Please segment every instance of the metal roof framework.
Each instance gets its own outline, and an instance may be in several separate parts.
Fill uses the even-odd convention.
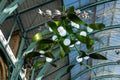
[[[27,34],[31,31],[35,31],[33,30],[38,29],[45,24],[44,23],[44,22],[39,24],[39,23],[34,24],[35,20],[37,17],[38,16],[36,12],[36,14],[33,19],[33,21],[30,21],[27,26],[26,28],[24,24],[25,23],[23,23],[21,18],[22,18],[25,16],[21,17],[22,14],[29,13],[29,12],[39,8],[40,7],[44,6],[45,5],[49,4],[57,0],[47,0],[47,1],[40,4],[34,5],[32,7],[30,6],[29,8],[23,9],[22,10],[19,8],[18,7],[26,1],[24,0],[2,0],[0,3],[0,20],[1,28],[0,28],[1,30],[6,20],[7,23],[7,19],[9,23],[10,21],[8,20],[12,20],[12,24],[11,28],[10,33],[9,35],[5,35],[5,37],[7,41],[8,44],[9,42],[9,41],[14,30],[19,29],[22,35],[22,38],[18,52],[17,58],[18,60],[19,58],[18,63],[14,64],[9,55],[8,52],[3,44],[2,40],[0,43],[0,47],[5,51],[8,61],[13,65],[9,65],[13,67],[13,73],[9,73],[12,74],[8,77],[12,80],[16,80],[19,76],[20,77],[17,73],[19,73],[21,69],[23,63],[23,59],[21,57],[20,59],[21,55],[21,54],[23,50],[24,45],[26,45],[27,50],[23,53],[25,53],[30,50],[34,48],[35,44],[29,44],[30,40],[29,40],[25,38],[29,36]],[[111,2],[111,0],[98,0],[96,1],[80,7],[81,10],[84,10],[95,6],[109,2]],[[45,72],[49,65],[49,63],[46,63],[43,68],[42,68],[40,73],[38,74],[37,78],[39,79],[43,77],[44,73]],[[96,50],[95,51],[97,52],[101,52],[105,50],[109,50],[118,48],[119,50],[120,46],[109,46],[111,47],[106,47]],[[119,25],[119,24],[115,25],[111,25],[111,27],[107,27],[102,31],[107,30],[115,28],[120,28]],[[64,73],[59,73],[58,76],[56,76],[55,80],[57,80],[58,79],[64,75],[66,74]],[[71,79],[74,80],[75,80],[75,79],[86,71],[87,71],[86,69],[85,71],[81,72]],[[107,76],[102,76],[97,78],[97,79],[102,77],[102,78],[106,77],[110,77],[111,75],[105,75]],[[105,65],[111,64],[113,65],[117,63],[115,62],[114,64],[113,62],[109,62],[108,64],[106,63]],[[31,80],[32,80],[34,76],[33,77],[34,73],[34,69],[32,73]],[[63,69],[66,69],[69,65],[65,66],[64,65]],[[117,77],[120,75],[112,75],[113,77]],[[95,31],[97,32],[93,32],[92,34],[97,33],[100,31]],[[90,54],[94,53],[94,51],[93,52],[90,52]],[[96,66],[93,66],[93,68],[96,68]],[[17,26],[19,27],[15,28],[17,24]],[[101,64],[100,63],[100,66],[98,65],[100,68]],[[17,67],[15,66],[19,66],[19,68]],[[90,70],[89,68],[88,71]],[[53,71],[54,72],[57,70]]]

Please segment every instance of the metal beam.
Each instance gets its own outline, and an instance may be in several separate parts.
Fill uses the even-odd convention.
[[[14,1],[1,12],[0,17],[0,24],[4,23],[3,22],[7,17],[11,15],[11,13],[17,9],[19,5],[20,5],[26,0],[16,0]]]
[[[113,1],[118,1],[116,0],[98,0],[98,1],[85,5],[80,7],[81,10],[88,9],[86,8],[94,7],[94,6],[102,4]]]
[[[45,73],[47,70],[50,64],[51,63],[46,62],[48,63],[45,63],[45,64],[38,74],[35,80],[42,80],[42,79],[45,75]],[[53,55],[56,57],[59,55],[59,51],[57,51],[56,54]]]
[[[60,74],[56,74],[58,75],[53,79],[55,80],[59,80],[63,75],[67,73],[67,70],[70,65],[68,66],[66,66],[63,68],[62,69],[59,73]]]
[[[12,61],[7,53],[7,52],[1,42],[0,43],[0,47],[3,51],[5,54],[5,56],[7,60],[8,61],[12,64],[10,65],[13,65],[14,68],[14,65]]]
[[[22,22],[19,14],[15,17],[17,18],[17,23],[19,27],[21,34],[21,35],[24,39],[26,36],[26,32],[24,28],[24,26]],[[29,41],[27,40],[25,40],[27,48],[29,45]],[[16,13],[18,13],[17,10]],[[15,13],[14,12],[14,14],[15,14]]]
[[[43,79],[51,75],[60,70],[65,68],[67,65],[67,68],[69,64],[67,64],[61,67],[57,67],[53,70],[51,72],[47,73],[48,74],[44,76]],[[63,57],[63,59],[64,59],[64,58]],[[58,61],[58,60],[57,59],[57,61]],[[75,63],[75,62],[74,61],[74,63]],[[58,72],[58,74],[59,74],[59,73]]]
[[[11,30],[9,35],[7,39],[8,43],[9,43],[10,40],[13,32],[17,24],[16,19],[15,20]]]
[[[110,74],[112,75],[107,75],[97,76],[91,79],[92,80],[97,80],[107,78],[119,78],[120,80],[120,75],[118,74]]]
[[[2,0],[0,3],[0,13],[1,11],[4,7],[7,2],[7,0]]]
[[[118,46],[111,46],[105,47],[98,49],[88,52],[88,54],[93,54],[98,52],[102,52],[103,51],[116,49],[120,49],[120,45]]]
[[[22,22],[19,14],[16,16],[18,26],[20,29],[22,36],[24,37],[25,30]]]
[[[24,48],[25,40],[26,39],[22,38],[19,48],[17,54],[17,60],[19,60],[21,58],[23,49]]]
[[[6,57],[8,61],[10,61],[11,64],[13,68],[16,67],[17,60],[14,55],[10,47],[8,42],[5,38],[1,30],[0,31],[0,46],[4,52]],[[21,63],[20,65],[22,65]],[[15,80],[17,80],[16,78]],[[21,72],[21,71],[20,70],[20,72]],[[18,75],[19,75],[19,74],[18,73]],[[20,76],[21,76],[21,75],[20,74]],[[13,80],[13,79],[12,78],[12,80]]]
[[[45,73],[50,65],[50,63],[46,62],[48,63],[45,63],[43,67],[40,71],[35,80],[42,80],[43,76],[44,78]]]
[[[32,69],[31,73],[30,80],[34,80],[34,77],[35,69]],[[35,64],[35,61],[34,62]]]
[[[94,69],[105,66],[112,65],[120,65],[116,62],[106,62],[108,63],[103,63],[93,66],[89,69],[85,69],[81,71],[73,77],[72,76],[71,80],[74,80],[84,74]]]
[[[23,56],[19,59],[15,65],[15,69],[14,67],[10,80],[18,80],[18,76],[21,74],[19,74],[21,69],[22,69],[24,62],[24,55],[30,53],[28,52],[32,52],[36,45],[36,43],[31,43],[29,47],[27,48],[23,54]]]
[[[57,0],[49,0],[49,1],[41,4],[38,4],[39,5],[33,6],[34,7],[29,8],[19,12],[18,14],[23,14],[32,10],[34,10],[35,8],[39,8],[40,7],[51,3]],[[7,18],[8,19],[14,16],[14,15],[12,15]],[[15,15],[16,15],[16,14]]]
[[[15,65],[16,61],[16,59],[8,43],[8,42],[4,36],[1,30],[0,31],[0,42],[1,44],[4,48],[7,53],[7,54],[11,60],[14,65]]]
[[[29,32],[40,27],[40,26],[44,26],[44,22],[43,24],[39,24],[35,26],[29,27],[31,28],[26,29],[26,32]]]

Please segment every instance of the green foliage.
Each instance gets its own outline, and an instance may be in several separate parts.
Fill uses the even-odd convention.
[[[90,54],[89,56],[94,59],[96,59],[107,60],[107,58],[102,55],[101,55],[97,53],[93,53],[95,54]]]
[[[72,21],[76,23],[81,25],[85,24],[81,19],[74,14],[68,14],[68,18]]]
[[[55,32],[53,33],[57,34],[57,28],[58,28],[56,23],[52,21],[48,21],[47,23],[50,28],[51,26],[51,29]]]
[[[46,52],[44,55],[47,57],[52,58],[54,58],[53,54],[50,52]]]
[[[61,21],[55,21],[53,22],[57,25],[55,26],[60,26],[61,25]]]
[[[42,39],[42,34],[41,33],[37,33],[33,36],[32,41],[33,42],[34,42],[38,41]]]
[[[70,51],[69,46],[65,46],[63,43],[63,39],[61,42],[60,40],[60,44],[65,53],[68,54]]]
[[[68,74],[75,65],[70,65],[67,69],[67,72]]]
[[[60,45],[60,58],[64,58],[65,54],[65,53],[62,47]]]
[[[32,67],[32,68],[36,68],[41,66],[41,65],[45,64],[46,61],[37,61]]]
[[[89,24],[89,28],[90,27],[95,30],[100,30],[106,27],[105,26],[103,23],[96,23],[94,24]]]
[[[47,50],[51,48],[51,44],[54,43],[52,40],[48,39],[43,39],[39,41],[38,42],[36,48],[38,50]]]
[[[73,6],[71,7],[67,10],[68,12],[68,14],[75,14],[74,10],[75,12],[75,8]]]
[[[97,41],[102,43],[103,42],[99,39],[94,37],[91,37],[85,29],[87,28],[85,27],[89,27],[94,30],[93,31],[97,30],[101,30],[106,26],[102,23],[100,23],[88,24],[82,21],[78,15],[76,15],[74,7],[70,7],[66,12],[64,7],[63,9],[64,11],[63,10],[63,15],[60,15],[59,18],[61,19],[56,20],[52,19],[52,20],[47,22],[48,26],[49,27],[53,30],[52,34],[47,34],[47,36],[55,35],[58,37],[56,37],[57,39],[56,40],[52,40],[47,38],[41,35],[43,34],[39,33],[37,33],[34,37],[33,35],[32,42],[37,42],[36,49],[35,47],[36,52],[33,52],[30,53],[25,56],[25,58],[33,58],[37,56],[44,55],[46,57],[48,57],[54,59],[59,58],[63,58],[71,51],[70,49],[70,45],[72,45],[76,47],[76,50],[79,54],[80,58],[85,58],[83,57],[89,56],[91,58],[95,59],[99,59],[106,60],[107,58],[97,53],[92,54],[88,55],[87,52],[91,51],[93,49],[94,41]],[[77,41],[81,42],[81,44],[85,44],[87,49],[87,51],[84,51],[77,48],[77,46],[75,46]],[[45,64],[47,62],[43,61],[40,61],[36,62],[33,66],[33,68],[35,68]],[[54,52],[54,48],[56,48],[53,46],[58,46],[59,50],[60,54],[59,52],[59,57],[56,57],[52,54],[56,54],[52,52]],[[71,22],[74,22],[74,24],[82,25],[84,27],[81,29],[75,28],[75,26],[76,25],[71,25]],[[67,72],[71,72],[70,71],[74,66],[75,65],[70,65],[67,70]],[[67,44],[66,46],[64,41],[66,38],[70,40],[70,43],[69,41],[68,46]],[[46,53],[42,54],[36,51],[40,51],[38,50],[44,50],[45,52]],[[82,31],[86,32],[86,35],[80,35],[80,32]],[[57,67],[57,65],[51,62],[50,64],[55,67]],[[66,36],[62,36],[60,35],[60,30],[61,32],[62,33],[66,34],[64,35]],[[83,62],[80,62],[80,64],[86,66]],[[58,29],[60,26],[63,27],[63,28],[59,30]],[[76,31],[74,31],[74,29],[78,30]],[[63,29],[65,30],[62,30]]]
[[[78,51],[80,51],[80,55],[79,53],[80,57],[84,57],[87,56],[86,52],[81,50]]]
[[[41,55],[40,54],[39,52],[33,52],[35,51],[31,52],[24,56],[24,59],[30,58],[30,59]]]
[[[82,36],[78,34],[75,34],[76,38],[81,42],[87,45],[87,49],[91,49],[94,43],[93,39],[88,36],[84,37],[86,36]]]

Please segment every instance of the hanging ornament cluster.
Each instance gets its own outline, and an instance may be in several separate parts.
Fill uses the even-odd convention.
[[[94,37],[89,35],[91,33],[97,30],[101,30],[106,26],[102,23],[91,23],[89,24],[83,21],[83,19],[87,19],[91,16],[88,15],[93,13],[90,11],[82,11],[79,9],[75,10],[74,7],[70,7],[69,9],[62,8],[62,10],[61,11],[56,9],[56,10],[53,11],[48,9],[44,11],[43,11],[40,9],[38,9],[38,12],[40,15],[48,17],[51,20],[47,22],[48,32],[47,36],[48,35],[52,36],[51,37],[50,39],[44,38],[45,37],[40,35],[42,35],[41,33],[37,33],[33,38],[33,42],[37,42],[37,45],[34,54],[35,52],[35,55],[30,54],[26,57],[33,55],[31,56],[35,56],[34,57],[39,55],[41,57],[45,57],[45,62],[53,63],[51,62],[58,57],[55,57],[53,53],[55,52],[53,51],[56,46],[59,46],[59,58],[63,58],[71,52],[71,47],[74,48],[78,52],[79,56],[76,57],[76,61],[80,63],[84,61],[82,60],[88,60],[89,58],[100,59],[106,60],[107,58],[97,53],[89,54],[89,53],[93,48],[94,42],[99,40],[95,38]],[[87,51],[82,50],[79,48],[77,47],[81,44],[84,44],[86,47]],[[38,63],[44,63],[44,61]]]

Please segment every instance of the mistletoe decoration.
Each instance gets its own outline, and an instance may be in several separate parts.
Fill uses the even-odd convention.
[[[82,63],[83,59],[87,60],[87,59],[91,58],[96,59],[101,59],[106,60],[107,58],[98,53],[89,54],[89,52],[93,50],[95,40],[96,41],[100,41],[100,40],[88,34],[90,33],[97,30],[101,30],[106,26],[102,23],[98,23],[88,24],[83,21],[83,19],[85,19],[89,18],[89,14],[88,13],[84,11],[83,13],[78,9],[79,10],[75,10],[74,7],[70,7],[69,9],[65,10],[65,8],[62,8],[62,11],[58,10],[55,10],[53,14],[51,10],[46,10],[44,13],[43,11],[39,9],[39,14],[43,16],[46,16],[51,20],[47,22],[48,30],[48,31],[46,34],[38,33],[33,36],[32,41],[34,43],[36,43],[36,48],[31,52],[25,55],[25,59],[31,59],[37,57],[42,57],[46,59],[42,61],[38,61],[31,67],[35,68],[40,66],[47,62],[48,62],[54,66],[58,66],[54,64],[51,62],[55,60],[53,59],[59,59],[63,58],[71,52],[71,48],[75,48],[75,49],[79,54],[80,55],[76,57],[76,61],[80,63]],[[87,51],[84,51],[78,48],[78,46],[81,44],[85,44]],[[57,48],[59,51],[59,53],[54,53],[54,50]],[[49,38],[45,36],[47,36],[52,36]],[[55,55],[58,54],[58,56]]]

